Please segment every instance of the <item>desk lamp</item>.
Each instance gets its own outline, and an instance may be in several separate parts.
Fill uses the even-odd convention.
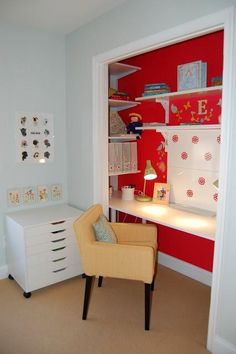
[[[139,201],[145,202],[153,200],[152,199],[152,198],[146,195],[145,196],[146,182],[148,180],[152,180],[158,177],[155,170],[151,164],[151,162],[152,161],[148,160],[146,162],[146,167],[144,173],[144,184],[143,191],[140,195],[136,196],[136,200]]]

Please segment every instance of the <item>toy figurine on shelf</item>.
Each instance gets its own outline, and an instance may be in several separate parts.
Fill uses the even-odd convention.
[[[142,116],[140,114],[136,113],[129,113],[130,121],[127,126],[127,133],[130,134],[136,134],[140,135],[142,134],[142,130],[137,128],[143,127],[141,126],[143,125],[141,121],[142,120]]]

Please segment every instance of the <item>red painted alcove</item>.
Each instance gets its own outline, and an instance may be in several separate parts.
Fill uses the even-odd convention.
[[[211,86],[211,78],[217,76],[222,76],[223,68],[223,31],[218,31],[213,33],[175,44],[146,53],[124,60],[123,63],[137,66],[142,69],[119,80],[118,85],[118,90],[127,92],[133,101],[137,97],[142,96],[144,84],[148,83],[165,82],[170,86],[171,91],[177,91],[177,65],[199,60],[201,60],[207,63],[207,86]],[[212,272],[212,267],[214,251],[214,242],[203,238],[194,236],[177,230],[158,225],[159,237],[158,235],[159,251],[172,256]],[[138,149],[138,168],[142,172],[138,174],[132,174],[119,176],[118,181],[119,190],[124,185],[131,184],[135,184],[137,190],[143,190],[143,173],[147,159],[151,160],[153,165],[157,171],[158,177],[156,180],[147,182],[146,193],[152,197],[154,182],[167,182],[167,155],[162,146],[164,139],[161,133],[151,130],[147,131],[143,131],[141,139],[137,141]],[[129,122],[129,112],[141,113],[143,123],[156,122],[164,122],[164,108],[159,104],[146,102],[133,108],[121,111],[119,113],[125,123]],[[218,122],[219,111],[215,109],[214,113],[207,124],[213,124]],[[219,98],[214,96],[210,99],[209,104],[214,106]],[[170,124],[177,124],[176,117],[172,114],[170,117]],[[131,217],[127,217],[124,221],[136,221]],[[177,104],[182,104],[180,99]],[[188,121],[187,117],[184,121]]]

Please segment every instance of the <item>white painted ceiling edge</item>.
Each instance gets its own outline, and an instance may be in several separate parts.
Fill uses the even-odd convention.
[[[76,30],[80,27],[90,22],[109,11],[125,2],[127,0],[0,0],[0,22],[11,25],[15,25],[44,30],[60,34],[67,34]]]

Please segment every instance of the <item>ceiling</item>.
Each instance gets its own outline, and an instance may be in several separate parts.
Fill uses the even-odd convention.
[[[0,22],[11,25],[15,25],[46,30],[62,34],[67,34],[77,29],[83,25],[91,21],[114,8],[125,2],[127,0],[0,0]]]

